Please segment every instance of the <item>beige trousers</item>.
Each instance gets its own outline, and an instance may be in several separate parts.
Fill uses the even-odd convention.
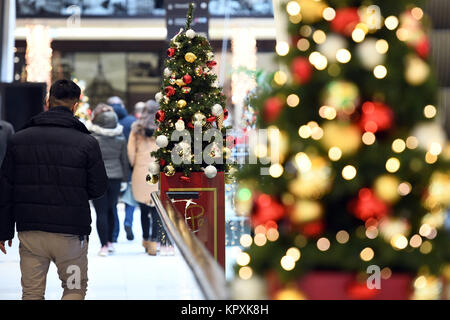
[[[83,300],[86,294],[88,278],[87,275],[87,258],[88,246],[86,239],[82,242],[79,236],[74,235],[53,233],[38,231],[25,231],[18,234],[20,242],[19,248],[21,273],[22,295],[22,300],[41,300],[45,299],[46,280],[50,262],[54,262],[57,268],[58,274],[64,290],[62,300]]]

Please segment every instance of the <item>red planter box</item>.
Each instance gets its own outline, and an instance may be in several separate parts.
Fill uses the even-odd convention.
[[[188,202],[189,199],[176,199],[174,205],[180,213],[184,215],[185,220],[194,232],[222,267],[225,267],[225,195],[224,172],[218,172],[215,178],[207,178],[203,172],[195,172],[191,173],[189,182],[179,179],[184,174],[179,172],[171,177],[167,177],[163,172],[160,176],[160,196],[163,204],[168,198],[166,192],[199,192],[199,197]]]
[[[413,277],[408,274],[394,274],[388,279],[381,279],[381,289],[368,289],[365,282],[361,283],[357,283],[355,274],[350,272],[314,271],[301,278],[298,283],[298,287],[305,295],[310,300],[406,300],[410,299],[412,292],[411,286]],[[276,275],[272,274],[267,278],[270,295],[273,297],[276,292],[282,287]]]

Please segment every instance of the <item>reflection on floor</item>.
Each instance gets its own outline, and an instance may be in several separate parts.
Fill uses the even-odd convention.
[[[198,300],[203,298],[188,267],[177,250],[174,256],[148,256],[141,245],[142,239],[139,208],[135,208],[133,230],[136,239],[132,241],[127,241],[122,225],[118,242],[115,246],[117,252],[107,257],[101,257],[97,255],[100,248],[99,239],[95,227],[95,212],[92,208],[93,228],[89,245],[89,267],[88,272],[89,280],[88,291],[86,299],[97,299],[101,300],[118,299],[140,299],[157,300],[161,299],[178,300]],[[0,253],[0,300],[21,299],[20,272],[17,236],[13,241],[13,248],[7,248],[8,253],[6,256]],[[62,294],[61,285],[54,264],[51,264],[47,279],[46,299],[60,299]],[[119,219],[123,225],[124,211],[123,205],[119,204]]]

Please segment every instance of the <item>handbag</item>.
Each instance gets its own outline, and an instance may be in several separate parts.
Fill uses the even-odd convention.
[[[134,198],[132,191],[131,183],[129,181],[127,188],[123,194],[121,198],[123,202],[131,206],[133,206],[135,207],[139,205],[137,201]]]

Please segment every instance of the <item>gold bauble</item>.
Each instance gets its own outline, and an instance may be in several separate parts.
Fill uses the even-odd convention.
[[[296,2],[298,2],[301,8],[301,15],[304,22],[308,24],[317,22],[318,21],[322,19],[322,15],[323,11],[327,6],[325,2],[324,1],[308,0],[299,0]]]
[[[314,156],[310,156],[311,168],[306,171],[301,171],[299,170],[297,178],[293,180],[289,185],[289,191],[297,197],[305,199],[319,199],[328,191],[332,183],[331,172],[331,168],[327,160],[322,157]]]
[[[178,79],[174,82],[180,87],[184,86],[186,85],[183,80],[184,79]]]
[[[416,86],[423,84],[428,78],[430,73],[430,69],[428,64],[419,57],[415,55],[410,55],[406,57],[405,76],[406,81],[411,85]]]
[[[172,165],[168,165],[164,167],[164,171],[165,175],[170,177],[171,176],[175,175],[175,169]]]
[[[185,60],[190,63],[192,63],[197,59],[196,55],[190,52],[189,52],[185,54]]]
[[[334,122],[328,122],[323,125],[323,131],[324,133],[322,138],[320,141],[323,146],[327,149],[334,147],[338,147],[344,155],[352,154],[357,151],[361,144],[361,133],[357,126],[350,124],[340,123]]]
[[[425,200],[425,207],[431,210],[436,209],[444,209],[450,206],[450,170],[446,172],[441,171],[437,171],[432,174],[430,179],[430,183],[428,187],[428,195]]]
[[[148,174],[146,177],[146,180],[147,184],[154,184],[158,183],[159,179],[159,176],[157,175],[152,175]]]
[[[295,224],[300,224],[317,220],[321,218],[323,214],[323,209],[319,201],[303,200],[297,200],[290,214],[290,220]]]
[[[177,101],[177,104],[178,108],[184,108],[187,104],[187,102],[185,100],[181,99]]]
[[[391,204],[397,201],[400,197],[398,191],[398,187],[400,182],[398,178],[394,175],[388,174],[379,176],[374,183],[374,190],[376,195],[382,200]]]

